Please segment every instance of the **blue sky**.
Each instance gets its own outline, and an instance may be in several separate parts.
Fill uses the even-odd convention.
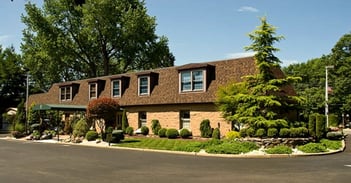
[[[245,55],[244,47],[250,45],[251,41],[247,35],[260,25],[259,17],[266,16],[269,23],[277,27],[277,35],[283,35],[285,39],[274,45],[281,49],[276,54],[285,65],[292,63],[304,62],[313,58],[317,58],[330,53],[330,51],[335,44],[343,35],[351,32],[351,23],[350,19],[351,15],[351,0],[145,0],[149,15],[157,17],[157,27],[156,34],[168,37],[170,50],[174,55],[176,59],[175,65],[181,65],[189,63],[219,60]],[[20,20],[20,16],[24,11],[24,4],[29,0],[1,0],[0,5],[0,43],[4,48],[13,45],[19,53],[19,49],[24,27]],[[40,6],[44,0],[30,0]]]

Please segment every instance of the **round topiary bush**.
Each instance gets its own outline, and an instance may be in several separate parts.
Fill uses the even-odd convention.
[[[97,139],[98,137],[98,133],[95,131],[88,131],[86,134],[85,138],[89,141],[93,141]]]
[[[269,128],[267,131],[267,137],[277,137],[278,135],[278,130],[275,128]]]
[[[286,128],[281,128],[283,129],[280,129],[279,133],[279,137],[286,138],[286,137],[290,137],[290,129]]]
[[[149,134],[149,128],[146,126],[142,126],[141,129],[141,134],[146,136],[147,135]]]
[[[159,137],[162,137],[160,138],[165,137],[166,137],[166,133],[167,129],[165,128],[161,128],[158,132]]]
[[[166,137],[170,139],[174,139],[178,137],[179,135],[179,133],[177,129],[169,128],[171,129],[167,129],[166,133]]]
[[[255,129],[251,127],[246,130],[246,135],[250,137],[251,137],[255,136]]]
[[[128,134],[130,136],[132,136],[134,134],[134,130],[133,127],[127,127],[125,131],[127,135]]]
[[[226,138],[232,140],[236,139],[241,137],[240,132],[234,131],[230,131],[226,134]]]
[[[265,136],[266,136],[266,130],[262,128],[261,128],[257,130],[255,134],[256,137],[260,137],[261,138]]]
[[[239,132],[241,137],[246,137],[247,135],[247,129],[249,128],[241,128]]]
[[[181,138],[189,138],[192,134],[188,129],[184,128],[180,130],[179,135]]]

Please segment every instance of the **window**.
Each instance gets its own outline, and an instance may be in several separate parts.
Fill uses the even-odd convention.
[[[111,84],[112,86],[112,90],[111,94],[112,92],[112,97],[121,97],[121,80],[114,80],[114,82],[113,80]]]
[[[181,88],[181,92],[192,91],[203,91],[204,89],[204,71],[202,70],[196,70],[192,71],[184,71],[180,73],[181,83],[180,82]]]
[[[72,99],[71,95],[72,97],[72,91],[71,86],[67,86],[65,87],[61,87],[60,90],[60,100],[63,101],[70,100]]]
[[[190,111],[188,110],[183,110],[185,111],[180,111],[180,129],[185,128],[190,130],[191,129],[190,126]]]
[[[139,95],[148,95],[149,93],[149,77],[145,76],[141,77],[140,76],[138,82],[139,86]]]
[[[97,83],[90,83],[89,86],[89,97],[90,99],[95,98],[97,98]]]
[[[139,128],[143,126],[146,126],[147,121],[147,117],[146,112],[139,112],[138,116],[139,114]]]

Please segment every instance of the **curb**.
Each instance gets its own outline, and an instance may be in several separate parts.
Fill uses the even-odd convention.
[[[8,140],[21,141],[37,143],[47,143],[67,145],[84,146],[88,147],[105,148],[113,149],[128,150],[148,152],[153,152],[184,155],[195,156],[208,157],[231,158],[264,158],[268,159],[273,158],[292,158],[310,156],[315,156],[330,155],[342,152],[344,151],[346,147],[345,140],[342,140],[342,146],[339,150],[335,150],[327,152],[319,153],[314,153],[292,154],[239,154],[211,154],[204,152],[185,152],[181,151],[161,150],[154,149],[136,148],[113,146],[113,144],[112,143],[110,147],[108,144],[104,145],[89,144],[83,143],[72,143],[60,141],[53,141],[37,140],[37,141],[21,139],[17,139],[9,137],[4,137],[6,138],[0,138],[0,140]]]

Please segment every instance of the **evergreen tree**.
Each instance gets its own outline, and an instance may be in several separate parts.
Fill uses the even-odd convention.
[[[220,89],[217,101],[220,109],[227,120],[247,125],[257,128],[281,127],[288,126],[288,113],[292,110],[297,110],[298,105],[302,103],[303,99],[294,95],[292,91],[291,83],[298,81],[300,79],[296,77],[285,77],[280,70],[280,60],[273,54],[280,49],[273,47],[273,44],[284,38],[281,36],[275,36],[275,32],[276,28],[267,23],[265,16],[261,20],[261,24],[256,30],[249,34],[249,36],[253,43],[245,48],[247,50],[251,50],[257,52],[254,56],[257,67],[257,74],[246,76],[243,82],[229,85]]]

